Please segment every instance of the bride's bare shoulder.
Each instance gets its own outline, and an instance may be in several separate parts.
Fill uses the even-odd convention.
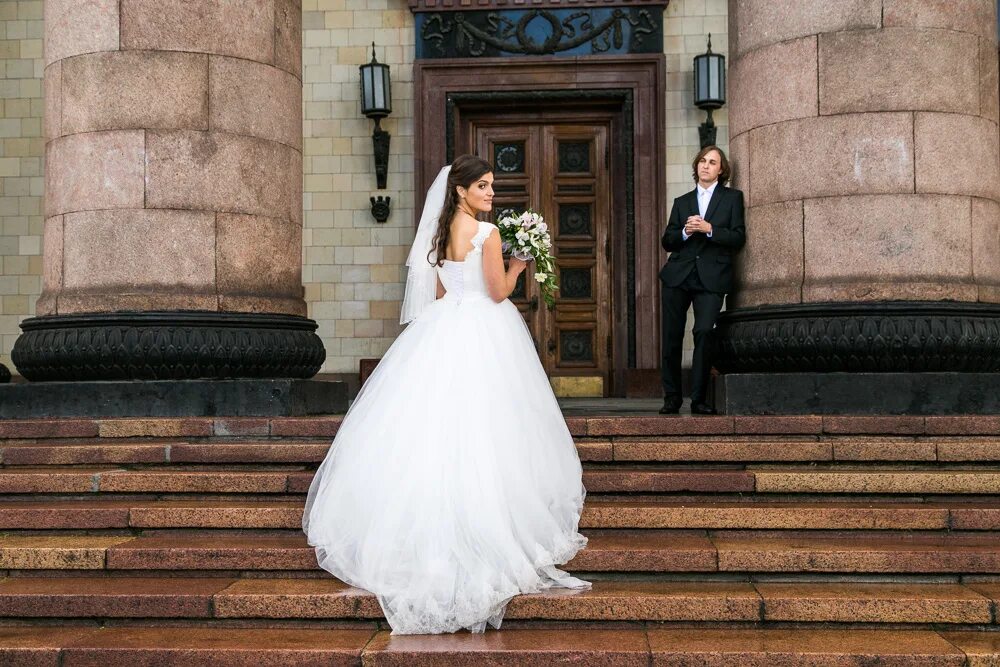
[[[452,234],[469,234],[474,235],[478,230],[479,222],[474,218],[464,213],[460,212],[450,221]]]

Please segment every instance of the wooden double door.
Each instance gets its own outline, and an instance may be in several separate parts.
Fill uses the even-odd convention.
[[[521,277],[510,299],[523,314],[544,367],[558,393],[565,395],[611,395],[613,378],[612,221],[614,214],[614,155],[611,144],[612,129],[610,121],[569,118],[557,121],[507,116],[469,119],[465,126],[466,147],[494,164],[494,222],[506,215],[532,209],[544,216],[552,238],[559,288],[553,310],[546,307],[533,278],[533,264]]]

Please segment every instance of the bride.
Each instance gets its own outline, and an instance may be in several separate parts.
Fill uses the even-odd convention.
[[[579,458],[524,321],[508,298],[526,264],[513,258],[505,271],[498,228],[476,217],[492,209],[492,168],[487,161],[465,154],[440,172],[429,191],[411,253],[401,323],[411,322],[385,354],[348,411],[327,456],[310,485],[302,526],[322,568],[349,584],[375,593],[394,634],[426,634],[500,627],[506,605],[513,596],[553,587],[588,588],[589,584],[554,567],[571,559],[587,542],[577,529],[585,494]]]

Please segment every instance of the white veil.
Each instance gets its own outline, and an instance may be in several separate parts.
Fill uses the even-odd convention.
[[[400,317],[400,324],[406,324],[420,315],[424,308],[436,298],[437,277],[436,266],[432,263],[437,260],[436,252],[432,252],[432,242],[445,201],[448,177],[452,166],[447,165],[440,171],[427,192],[422,213],[414,241],[406,262],[408,269],[406,287]]]

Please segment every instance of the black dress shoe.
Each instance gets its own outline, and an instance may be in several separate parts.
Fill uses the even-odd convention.
[[[665,398],[663,407],[659,411],[660,414],[678,414],[683,401],[680,398],[672,397]]]
[[[713,415],[717,414],[716,410],[711,406],[703,402],[696,403],[692,403],[691,408],[692,414],[705,415]]]

